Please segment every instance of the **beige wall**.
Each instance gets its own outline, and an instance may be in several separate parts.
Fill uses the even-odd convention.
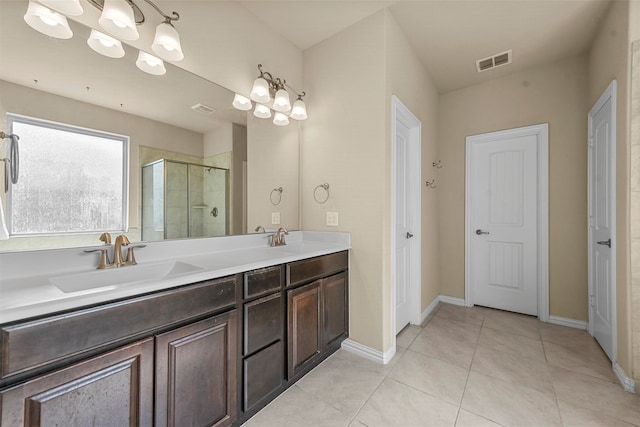
[[[261,225],[267,229],[277,228],[281,226],[293,230],[300,229],[298,214],[298,128],[296,120],[291,120],[289,125],[285,127],[274,126],[271,119],[260,119],[248,114],[246,133],[247,145],[248,181],[247,232],[253,232],[257,226]],[[272,190],[279,187],[283,188],[280,204],[273,205],[270,198]],[[280,213],[280,225],[272,224],[272,215],[275,211]],[[280,195],[274,192],[273,199],[277,204]],[[234,156],[234,167],[239,166],[235,164]]]
[[[631,332],[630,287],[629,212],[629,167],[628,90],[628,59],[630,50],[628,37],[629,15],[629,5],[627,1],[613,1],[590,50],[588,66],[589,74],[589,106],[593,105],[606,89],[613,79],[617,79],[617,104],[616,185],[617,189],[616,200],[616,235],[614,239],[617,253],[616,276],[617,342],[617,361],[627,374],[631,374]]]
[[[426,180],[435,178],[436,171],[431,164],[437,160],[437,135],[438,91],[406,39],[401,29],[391,14],[386,13],[386,44],[385,48],[386,60],[386,119],[387,123],[386,174],[391,177],[392,146],[391,121],[391,96],[395,95],[421,122],[421,177],[420,181],[421,197],[421,311],[425,310],[439,294],[438,237],[437,199],[439,190],[428,188],[423,184]],[[387,179],[387,184],[385,204],[389,215],[386,221],[383,255],[386,280],[384,285],[386,306],[387,310],[383,311],[383,317],[385,322],[384,329],[386,333],[385,349],[391,345],[388,334],[392,331],[392,322],[394,313],[392,303],[391,251],[392,247],[391,236],[391,213],[392,199],[391,179]]]
[[[310,95],[307,102],[309,117],[302,129],[301,147],[302,199],[302,228],[306,230],[347,231],[351,233],[352,250],[350,256],[350,338],[373,349],[384,350],[385,337],[383,313],[385,291],[382,285],[389,280],[383,273],[383,244],[386,231],[384,222],[389,208],[385,203],[389,177],[386,171],[387,142],[386,123],[384,36],[385,13],[377,13],[304,51],[304,87]],[[317,204],[313,198],[314,187],[325,182],[330,184],[330,197],[325,204]],[[325,215],[327,211],[339,212],[339,227],[325,227]]]
[[[587,321],[587,194],[586,189],[587,175],[586,124],[587,98],[587,57],[579,56],[536,68],[442,95],[440,99],[438,134],[438,153],[443,165],[439,172],[439,234],[442,294],[464,299],[464,283],[465,165],[465,136],[542,123],[549,123],[549,222],[550,232],[549,249],[550,315]]]
[[[310,119],[304,124],[302,136],[302,194],[303,228],[315,230],[342,230],[351,232],[352,244],[350,271],[350,336],[355,341],[384,352],[393,346],[393,305],[391,264],[392,192],[391,96],[396,95],[422,123],[422,172],[424,178],[432,175],[431,163],[436,159],[436,145],[437,91],[394,19],[387,11],[381,11],[304,52],[305,89],[324,96],[309,101]],[[422,310],[438,295],[437,243],[437,192],[422,189]],[[325,182],[330,184],[330,197],[326,204],[318,204],[312,199],[315,186]],[[325,227],[326,211],[339,211],[340,227]]]

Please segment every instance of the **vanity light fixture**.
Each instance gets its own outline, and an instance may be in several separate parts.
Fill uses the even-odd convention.
[[[255,79],[249,96],[250,99],[239,94],[235,94],[232,105],[237,109],[244,111],[252,109],[251,100],[256,101],[256,106],[254,110],[254,116],[261,118],[271,118],[271,108],[276,112],[273,122],[275,125],[284,126],[289,124],[289,117],[298,120],[306,120],[308,117],[305,104],[302,98],[307,94],[304,92],[298,93],[281,78],[275,77],[270,73],[262,70],[262,65],[258,63],[258,68],[260,75]],[[296,101],[291,105],[289,92],[287,88],[291,90],[296,96]]]
[[[125,52],[120,41],[112,37],[93,29],[92,30],[89,38],[86,43],[96,52],[108,57],[115,58],[120,58],[124,56]]]
[[[28,8],[24,18],[25,22],[34,29],[48,36],[61,39],[70,39],[73,35],[65,16],[31,0],[28,2]]]
[[[138,57],[136,61],[136,66],[141,70],[149,74],[156,75],[162,75],[166,74],[166,69],[162,60],[143,51],[139,51]]]
[[[87,0],[91,4],[102,11],[98,23],[109,35],[93,29],[87,43],[93,50],[105,56],[113,58],[122,58],[125,53],[120,40],[137,40],[139,36],[136,26],[145,22],[145,17],[141,9],[131,0]],[[51,37],[63,39],[70,39],[73,35],[65,15],[73,16],[82,15],[83,9],[79,0],[29,0],[27,11],[24,18],[28,25],[40,32]],[[177,12],[173,11],[171,16],[167,15],[154,3],[150,0],[143,0],[154,8],[164,19],[156,28],[155,36],[151,49],[159,58],[141,51],[136,62],[137,67],[150,74],[161,75],[167,73],[163,62],[160,58],[171,61],[181,61],[184,57],[179,35],[173,23],[181,18]]]

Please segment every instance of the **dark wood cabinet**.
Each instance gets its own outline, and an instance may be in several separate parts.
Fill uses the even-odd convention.
[[[290,381],[303,374],[325,357],[339,348],[342,341],[348,337],[348,255],[346,251],[295,262],[288,265],[287,315],[288,335],[288,359],[287,374]]]
[[[242,356],[241,360],[242,368],[242,387],[241,400],[243,413],[249,415],[262,407],[281,390],[284,382],[284,302],[282,296],[284,280],[283,265],[248,272],[244,274],[244,290]]]
[[[0,392],[0,405],[2,409],[0,426],[63,426],[67,427],[104,426],[151,426],[153,422],[153,372],[154,366],[153,355],[154,347],[153,338],[149,338],[37,378]]]
[[[339,347],[341,343],[348,335],[348,297],[347,276],[346,271],[329,277],[322,280],[323,316],[323,351],[329,350],[336,347]]]
[[[321,332],[321,281],[316,281],[287,292],[288,304],[288,376],[289,380],[302,368],[313,361],[314,357],[318,356],[322,351]]]
[[[237,414],[236,398],[237,388],[236,364],[237,358],[237,337],[236,310],[229,312],[188,325],[157,336],[156,340],[155,403],[155,423],[156,427],[173,426],[214,426],[219,427],[231,425]]]

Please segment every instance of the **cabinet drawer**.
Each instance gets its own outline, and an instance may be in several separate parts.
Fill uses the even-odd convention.
[[[348,268],[348,252],[344,251],[337,253],[331,254],[304,260],[294,262],[287,264],[287,286],[290,286],[306,282],[342,271]]]
[[[105,346],[113,345],[120,341],[134,339],[171,326],[176,325],[235,304],[238,277],[232,276],[226,278],[203,282],[188,286],[76,311],[12,325],[5,325],[0,328],[0,342],[2,350],[0,373],[2,379],[21,372],[36,368]]]
[[[280,293],[265,297],[244,305],[244,356],[248,355],[262,348],[275,341],[282,339],[283,329],[283,316],[282,299]]]
[[[278,341],[269,347],[244,360],[243,373],[244,380],[243,405],[245,412],[277,389],[282,385],[284,376],[283,369],[284,362],[282,341]]]
[[[275,266],[251,271],[251,272],[244,273],[244,298],[249,298],[265,294],[274,291],[279,290],[282,284],[282,266]]]

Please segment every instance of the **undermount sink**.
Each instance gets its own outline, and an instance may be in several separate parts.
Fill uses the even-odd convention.
[[[202,270],[203,268],[182,262],[168,262],[166,263],[130,266],[101,270],[96,270],[89,272],[49,278],[49,282],[53,284],[63,292],[68,293],[96,290],[97,291],[104,291],[137,283],[145,283],[158,280],[166,279]]]

